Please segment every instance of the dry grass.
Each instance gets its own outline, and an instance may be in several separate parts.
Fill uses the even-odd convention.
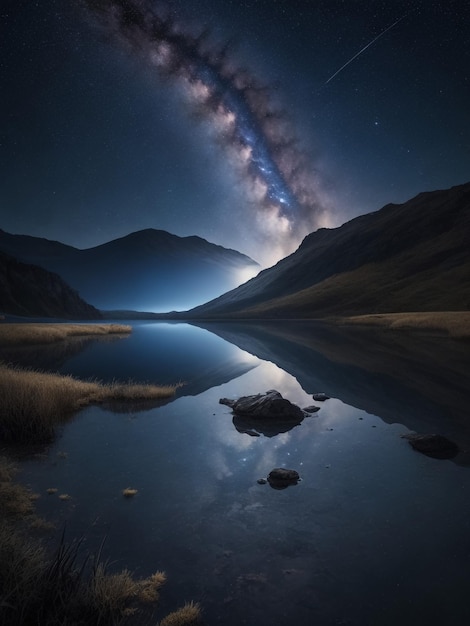
[[[199,604],[191,602],[184,605],[184,606],[176,611],[171,613],[160,622],[159,626],[192,626],[200,623],[201,611]]]
[[[128,606],[129,602],[135,598],[137,591],[137,586],[131,574],[128,570],[124,570],[116,574],[109,574],[104,564],[99,563],[94,572],[88,588],[88,601],[90,605],[95,607],[97,612],[104,616],[122,614]]]
[[[166,575],[162,572],[158,571],[146,579],[137,580],[133,578],[132,573],[126,569],[114,574],[108,573],[105,563],[99,562],[93,569],[92,575],[88,583],[87,592],[87,603],[100,618],[99,623],[108,623],[110,617],[120,616],[124,617],[137,612],[139,603],[157,603],[160,597],[159,590],[166,581]]]
[[[173,396],[178,385],[170,386],[113,383],[104,385],[98,382],[87,382],[78,380],[72,377],[21,369],[0,363],[0,396],[2,400],[0,408],[0,438],[7,441],[37,442],[50,440],[54,435],[55,427],[81,408],[92,404],[134,401],[156,401]]]
[[[167,579],[165,573],[161,571],[157,571],[149,577],[138,582],[137,596],[140,601],[146,603],[154,603],[158,601],[160,596],[159,590],[165,583]]]
[[[0,324],[0,345],[4,346],[8,346],[30,344],[28,345],[51,343],[64,340],[70,337],[102,335],[128,334],[132,332],[132,327],[128,325],[114,324],[80,324],[58,323],[28,323],[20,324],[10,323]]]
[[[470,311],[450,311],[448,312],[416,312],[398,313],[365,315],[342,318],[338,321],[342,324],[364,325],[384,327],[392,329],[431,331],[435,332],[446,333],[454,338],[470,338]]]
[[[40,542],[28,538],[0,519],[0,623],[12,626],[24,626],[28,624],[66,624],[70,626],[98,625],[103,626],[115,626],[125,622],[126,617],[138,612],[143,603],[156,603],[159,599],[159,589],[167,578],[161,571],[143,580],[135,580],[128,570],[115,573],[108,572],[106,564],[96,558],[86,558],[80,563],[79,552],[82,541],[65,542],[63,537],[53,558],[48,558]]]
[[[21,485],[13,482],[13,478],[16,472],[15,466],[4,457],[0,457],[0,518],[7,519],[22,517],[33,514],[33,501],[37,498],[34,494]]]
[[[35,601],[35,591],[44,572],[45,552],[40,543],[29,539],[13,529],[12,525],[0,519],[0,623],[14,626],[27,623],[28,604]]]
[[[160,590],[166,581],[166,573],[159,571],[144,579],[135,579],[127,569],[114,573],[108,572],[106,562],[101,561],[101,547],[96,557],[85,557],[81,563],[79,558],[83,539],[66,543],[63,533],[55,554],[49,558],[40,541],[28,537],[14,526],[23,519],[29,521],[32,527],[44,529],[44,522],[32,514],[31,493],[24,487],[13,482],[16,467],[4,457],[0,457],[0,623],[12,626],[24,626],[28,624],[42,624],[76,626],[116,626],[126,622],[126,618],[141,610],[144,604],[156,604],[160,597]],[[195,624],[194,616],[199,614],[199,606],[191,604],[171,614],[162,623],[168,626],[182,624]]]
[[[82,541],[76,541],[66,544],[63,536],[55,555],[50,559],[39,541],[31,539],[14,529],[12,525],[0,520],[0,623],[12,626],[23,626],[27,624],[66,624],[70,626],[97,625],[117,625],[123,623],[128,616],[138,612],[143,603],[157,603],[160,597],[159,590],[166,580],[164,572],[157,572],[147,579],[136,580],[128,570],[112,573],[108,572],[106,564],[96,558],[79,563],[79,551]],[[187,621],[174,623],[191,624]]]

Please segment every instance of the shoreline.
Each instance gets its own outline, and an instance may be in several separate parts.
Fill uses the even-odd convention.
[[[129,335],[132,331],[132,326],[121,324],[113,324],[67,323],[45,322],[32,322],[18,323],[2,322],[0,325],[0,348],[22,345],[34,345],[48,343],[52,343],[74,337],[79,337],[113,335]]]
[[[415,312],[393,313],[382,313],[334,318],[330,318],[329,321],[339,326],[362,326],[387,329],[395,331],[405,331],[429,333],[447,336],[453,339],[470,339],[470,311],[448,311],[446,312]]]

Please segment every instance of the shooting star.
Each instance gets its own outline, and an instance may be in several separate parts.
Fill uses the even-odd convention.
[[[325,85],[331,81],[344,69],[371,46],[380,38],[393,28],[406,17],[406,14],[393,23],[380,33],[358,52],[341,67],[332,75],[328,79],[324,84]]]

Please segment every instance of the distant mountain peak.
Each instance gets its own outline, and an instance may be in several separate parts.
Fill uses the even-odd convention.
[[[26,263],[34,264],[58,274],[88,301],[100,309],[150,311],[182,310],[209,300],[240,284],[248,274],[254,275],[259,269],[258,264],[249,257],[236,251],[211,243],[198,236],[180,237],[163,230],[150,228],[134,232],[91,248],[80,250],[64,244],[30,236],[12,235],[0,230],[0,250]]]

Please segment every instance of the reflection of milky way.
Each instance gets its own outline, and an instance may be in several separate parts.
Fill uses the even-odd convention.
[[[287,248],[308,232],[322,224],[324,209],[320,200],[315,177],[308,169],[306,159],[291,132],[284,116],[273,104],[269,90],[261,86],[247,70],[235,67],[228,58],[228,49],[216,49],[208,43],[207,32],[197,37],[185,32],[170,20],[157,12],[146,0],[83,0],[86,6],[99,16],[108,31],[123,44],[142,56],[156,68],[161,76],[176,79],[184,86],[191,102],[205,119],[210,120],[216,130],[218,139],[223,143],[241,175],[253,204],[260,209],[261,225],[268,235],[286,239]]]

